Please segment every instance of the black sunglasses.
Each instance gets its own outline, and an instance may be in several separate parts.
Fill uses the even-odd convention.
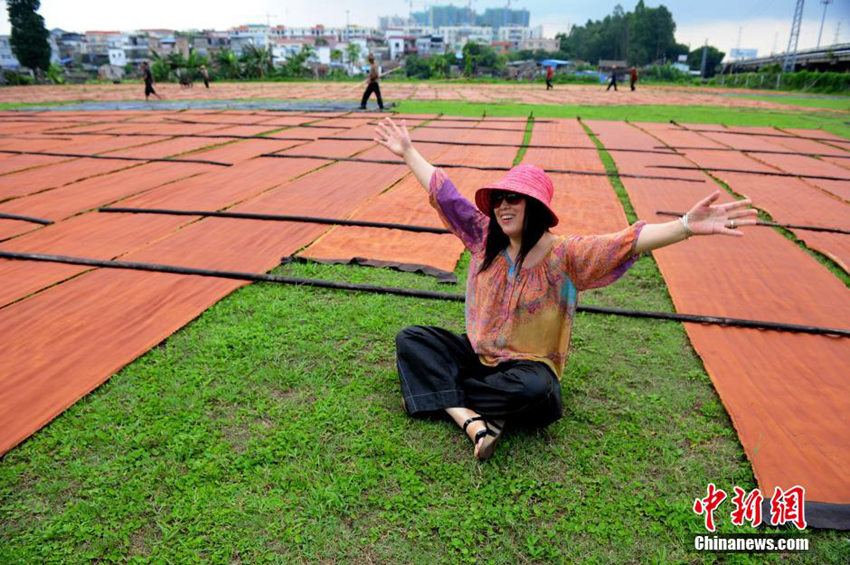
[[[525,196],[519,193],[511,192],[494,191],[491,196],[491,202],[493,207],[499,206],[503,201],[510,205],[514,205],[523,200]]]

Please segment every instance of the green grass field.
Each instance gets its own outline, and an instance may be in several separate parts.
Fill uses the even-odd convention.
[[[692,534],[704,533],[703,520],[690,509],[710,481],[730,492],[734,485],[750,490],[757,485],[732,425],[684,331],[677,323],[588,314],[576,315],[570,361],[562,383],[565,418],[543,430],[508,432],[492,460],[482,465],[472,458],[472,445],[453,423],[410,419],[402,413],[394,360],[394,335],[407,324],[432,324],[463,332],[463,306],[459,303],[258,283],[240,289],[110,379],[0,461],[0,563],[494,563],[848,563],[850,544],[847,532],[806,531],[812,550],[802,554],[717,554],[692,551]],[[652,256],[643,256],[618,284],[583,294],[581,303],[672,312],[673,307]],[[361,267],[289,264],[275,271],[289,275],[462,293],[463,285],[441,285],[427,276]],[[528,116],[526,107],[403,103],[401,111]],[[760,112],[695,110],[680,120],[748,125],[763,118]],[[665,108],[594,109],[595,116],[580,108],[582,117],[621,119],[628,110],[634,120],[662,119]],[[730,526],[727,501],[717,517],[721,532],[753,530]],[[534,116],[568,116],[572,109],[536,107]],[[467,266],[464,258],[456,271],[463,282]],[[633,221],[626,194],[618,192]]]

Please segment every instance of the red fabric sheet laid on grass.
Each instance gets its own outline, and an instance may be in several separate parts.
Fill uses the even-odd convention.
[[[6,292],[0,314],[0,453],[7,451],[108,378],[114,372],[157,343],[243,283],[195,277],[108,270],[87,271],[86,267],[17,261],[0,261],[0,280],[21,284],[1,286]],[[91,212],[7,242],[2,248],[11,251],[34,251],[95,257],[116,257],[128,261],[168,263],[182,266],[263,272],[279,264],[280,257],[291,254],[329,229],[323,225],[155,215],[101,214]],[[141,205],[170,205],[214,209],[233,206],[232,211],[264,211],[344,217],[405,175],[404,167],[346,163],[322,167],[328,162],[305,159],[284,163],[266,159],[249,159],[215,174],[149,190],[126,202]]]
[[[300,257],[317,261],[331,263],[356,261],[362,264],[381,266],[392,266],[406,270],[419,270],[449,280],[463,250],[462,244],[452,235],[413,233],[375,228],[337,226],[301,253]],[[442,227],[442,223],[428,201],[428,195],[413,176],[408,174],[403,181],[358,208],[350,219]],[[503,166],[510,166],[516,154],[516,148],[483,148],[423,143],[416,147],[427,160],[448,163],[470,163]],[[471,199],[476,188],[501,177],[505,173],[496,171],[477,171],[450,169],[450,176],[465,195]],[[432,137],[438,130],[442,141],[467,141],[480,133],[472,129],[477,123],[463,122],[465,129],[410,129],[413,138]],[[370,159],[399,160],[384,147],[374,146],[359,156]],[[521,132],[488,132],[490,141],[511,142],[522,136]],[[397,165],[367,164],[378,169],[384,167],[396,167]]]
[[[748,152],[750,159],[769,165],[769,170],[786,172],[797,175],[809,175],[834,177],[847,180],[831,180],[815,178],[805,180],[805,182],[837,196],[845,201],[850,203],[850,172],[845,168],[823,159],[801,155],[781,155],[768,152],[786,150],[782,142],[790,139],[775,135],[784,135],[771,128],[735,128],[731,131],[750,133],[743,135],[723,133],[699,133],[702,138],[712,140],[726,147]],[[741,168],[736,163],[751,163],[745,159],[732,160],[733,153],[726,153],[726,156],[718,159],[729,159],[730,163],[725,165],[726,168]],[[653,124],[652,129],[665,131],[672,127],[666,124]],[[692,137],[692,143],[697,143],[698,137]],[[845,156],[850,156],[850,152],[844,152]],[[768,153],[760,153],[760,149]],[[760,137],[759,133],[766,134]],[[821,146],[828,150],[827,146]]]
[[[847,379],[847,360],[850,356],[850,343],[846,339],[684,324],[687,332],[734,424],[766,499],[778,485],[782,490],[798,484],[806,488],[806,501],[850,505],[850,484],[846,479],[846,469],[850,467],[850,443],[847,434],[850,405],[850,383]],[[654,253],[678,311],[847,328],[850,317],[850,296],[845,285],[817,261],[775,231],[765,228],[748,228],[744,239],[698,238]],[[714,188],[671,181],[622,180],[639,217],[656,222],[656,209],[686,209]],[[658,141],[630,124],[595,122],[591,125],[605,145],[654,146]],[[614,157],[621,172],[641,172],[661,155],[622,154]],[[810,514],[810,525],[819,519]],[[724,194],[721,201],[732,200]]]
[[[574,150],[562,149],[558,150],[529,147],[522,162],[536,165],[542,168],[604,172],[605,168],[599,156],[596,146],[576,119],[569,120],[550,120],[534,124],[530,145],[554,145],[576,147],[582,147]],[[603,178],[604,183],[610,187],[608,180]]]
[[[38,193],[43,191],[57,188],[75,182],[139,165],[139,162],[112,160],[78,159],[72,159],[67,161],[10,174],[2,177],[3,181],[0,185],[0,204],[7,200]]]
[[[105,205],[159,186],[171,183],[197,175],[212,172],[211,167],[197,164],[171,163],[150,163],[70,184],[53,190],[8,201],[0,204],[0,212],[43,218],[57,222],[73,215]],[[34,224],[25,225],[19,222],[0,222],[0,241],[17,234],[41,228]]]
[[[164,338],[243,283],[156,274],[99,270],[76,278],[0,310],[0,335],[23,323],[15,320],[29,319],[27,335],[4,336],[0,375],[11,375],[0,389],[0,414],[7,414],[0,423],[0,452],[9,449],[109,377],[113,372]],[[290,254],[318,236],[328,226],[220,219],[203,219],[144,248],[123,256],[122,260],[172,264],[219,269],[262,272],[279,263],[280,256]],[[295,213],[320,213],[345,214],[380,188],[360,186],[356,192],[349,189],[348,177],[358,165],[349,165],[344,171],[319,170],[315,182],[288,185],[285,196],[305,204]],[[378,187],[403,175],[402,167],[385,167],[376,179]],[[161,216],[161,222],[179,222],[187,219]],[[33,348],[38,346],[38,360],[32,362]],[[277,208],[273,200],[268,193],[266,205]],[[136,221],[150,221],[150,217],[138,216]],[[91,296],[100,296],[96,304],[91,301]],[[125,222],[132,219],[114,214]],[[344,190],[346,198],[337,198]]]
[[[850,183],[766,176],[713,170],[712,175],[727,184],[732,190],[751,199],[755,206],[768,212],[774,220],[781,223],[850,229],[850,205],[841,198],[839,193],[846,192],[850,197]],[[818,171],[814,167],[819,161],[813,158],[754,153],[748,156],[741,153],[720,151],[680,150],[693,165],[711,168],[728,168],[752,171],[777,171],[776,167],[766,162],[770,160],[776,165],[783,165],[786,170],[800,171],[800,159],[810,171]],[[830,257],[847,271],[850,266],[850,237],[840,234],[791,229],[796,236],[810,247]],[[715,134],[702,134],[681,130],[669,124],[640,124],[641,128],[672,146],[697,146],[702,147],[721,146],[720,140],[714,140]],[[725,134],[724,141],[741,136]],[[761,138],[760,147],[764,148],[767,138]],[[827,163],[820,163],[825,167],[835,167]],[[813,186],[814,182],[824,186]],[[833,190],[825,190],[826,185]]]

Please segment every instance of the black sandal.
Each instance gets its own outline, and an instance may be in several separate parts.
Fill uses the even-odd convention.
[[[486,421],[484,417],[480,416],[476,416],[470,418],[464,422],[462,429],[465,434],[468,426],[473,422],[478,421],[483,421],[484,425],[483,429],[478,431],[471,440],[473,445],[477,445],[488,436],[492,436],[492,440],[483,444],[479,450],[478,457],[479,461],[485,461],[492,457],[493,453],[502,433],[502,427],[494,425],[491,429],[491,424]]]

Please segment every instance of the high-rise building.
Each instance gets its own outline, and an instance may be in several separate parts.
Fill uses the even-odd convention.
[[[379,16],[379,29],[384,32],[391,28],[401,27],[405,27],[413,25],[413,21],[409,18],[396,15],[390,16]]]
[[[482,15],[476,17],[478,26],[487,26],[495,28],[513,26],[529,27],[530,13],[527,9],[515,10],[504,8],[487,8]]]
[[[411,15],[417,25],[432,27],[459,26],[472,26],[476,24],[476,14],[467,7],[459,7],[447,5],[445,6],[432,6],[422,12],[414,12]]]

